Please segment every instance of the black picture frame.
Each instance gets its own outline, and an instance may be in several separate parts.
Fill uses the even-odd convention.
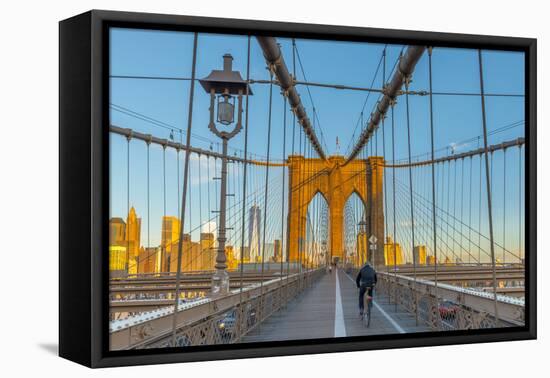
[[[94,10],[59,22],[59,168],[60,172],[59,277],[59,356],[90,367],[102,367],[289,355],[488,342],[535,339],[537,334],[536,297],[536,39],[335,26],[169,15]],[[433,332],[333,339],[303,340],[196,347],[183,350],[176,348],[117,352],[108,350],[107,296],[108,262],[101,251],[107,250],[108,240],[109,157],[108,152],[108,109],[109,88],[108,71],[108,28],[113,26],[152,29],[193,31],[215,33],[248,34],[337,40],[419,44],[439,46],[525,51],[526,177],[526,272],[525,281],[526,291],[525,326],[521,327],[437,333]]]

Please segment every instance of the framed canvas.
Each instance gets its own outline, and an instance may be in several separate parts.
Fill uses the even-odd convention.
[[[536,45],[535,39],[103,11],[94,10],[60,22],[60,264],[59,355],[90,367],[145,364],[531,339],[536,338]]]

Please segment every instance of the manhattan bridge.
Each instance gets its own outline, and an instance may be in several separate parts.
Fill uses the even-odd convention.
[[[478,93],[443,92],[435,89],[441,77],[434,74],[438,47],[413,45],[401,46],[397,55],[389,57],[387,45],[382,47],[370,87],[311,81],[297,41],[293,40],[286,51],[274,37],[242,37],[246,42],[245,63],[228,54],[219,57],[208,76],[197,76],[197,61],[200,57],[200,35],[188,33],[193,36],[190,77],[163,77],[111,74],[111,81],[154,82],[163,80],[186,84],[188,102],[179,104],[186,114],[186,126],[180,127],[111,100],[111,112],[125,115],[110,123],[111,136],[111,167],[120,167],[120,173],[110,184],[119,186],[125,214],[118,221],[123,228],[111,228],[109,301],[110,305],[110,347],[114,350],[234,343],[521,326],[525,321],[525,223],[525,138],[509,131],[525,128],[524,120],[511,120],[503,125],[492,123],[487,104],[495,98],[514,97],[524,101],[523,94],[486,92],[485,50],[474,50]],[[353,139],[330,155],[321,124],[323,112],[339,110],[316,106],[315,88],[341,93],[358,92],[366,98],[355,125],[333,125],[329,127],[354,127]],[[436,136],[446,133],[446,117],[437,116],[440,97],[449,102],[458,97],[468,98],[481,128],[469,139],[444,146],[436,144]],[[378,271],[370,328],[363,327],[358,317],[355,274],[368,261]],[[162,238],[155,242],[150,222],[155,208],[162,222]],[[121,120],[132,118],[152,125],[154,132],[144,132],[130,127]],[[255,75],[250,68],[250,59],[261,60],[269,77]],[[260,117],[252,117],[252,98],[264,103]],[[426,86],[415,85],[415,75],[421,66]],[[196,122],[198,112],[209,114],[207,122]],[[413,113],[422,112],[425,122],[420,125]],[[167,201],[177,201],[174,212],[167,208]],[[137,192],[144,205],[136,205]],[[246,69],[235,70],[235,63]]]

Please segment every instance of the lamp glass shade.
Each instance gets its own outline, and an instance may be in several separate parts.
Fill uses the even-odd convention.
[[[234,122],[234,104],[230,103],[228,99],[232,96],[220,96],[218,103],[218,122],[225,125],[228,125]]]

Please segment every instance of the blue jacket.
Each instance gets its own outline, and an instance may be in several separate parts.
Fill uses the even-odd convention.
[[[377,277],[376,272],[372,266],[365,264],[360,270],[356,278],[356,283],[357,287],[364,286],[372,286],[377,283]]]

